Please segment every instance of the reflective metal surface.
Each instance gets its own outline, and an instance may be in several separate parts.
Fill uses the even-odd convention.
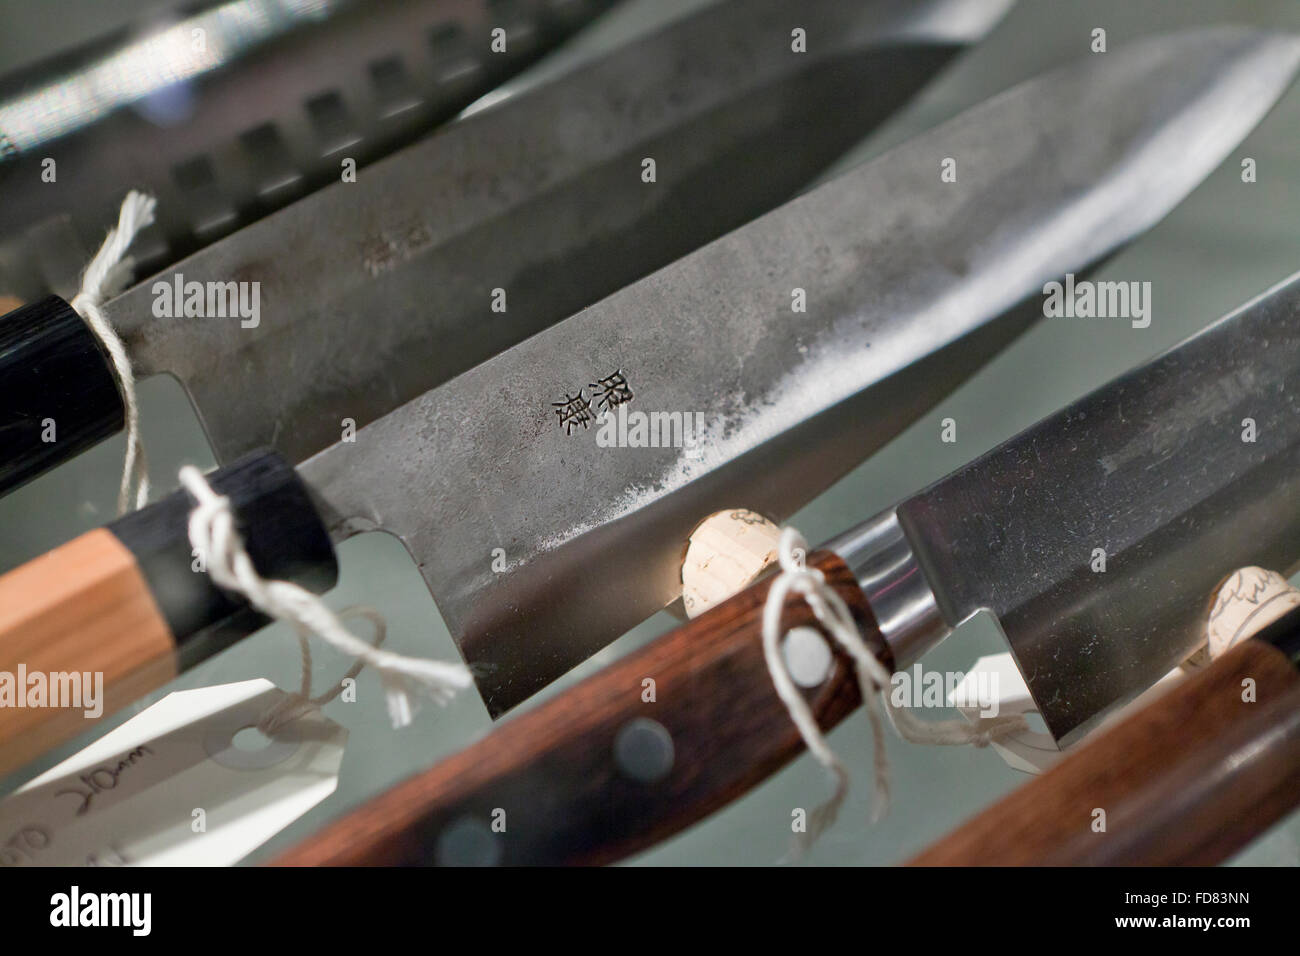
[[[895,513],[892,509],[829,541],[823,546],[839,555],[852,571],[867,598],[881,634],[893,656],[893,665],[896,670],[906,669],[951,633],[951,628],[940,613],[934,593]]]
[[[950,625],[985,607],[996,614],[1040,712],[1058,742],[1074,741],[1107,712],[1145,690],[1204,642],[1208,610],[1220,583],[1239,566],[1256,565],[1289,573],[1300,566],[1300,279],[1299,274],[1191,339],[1052,416],[899,506],[898,515]]]
[[[798,22],[821,38],[806,55],[790,52],[790,13],[783,0],[746,0],[710,8],[526,96],[513,97],[365,170],[355,183],[338,183],[173,267],[187,282],[260,282],[261,324],[245,329],[236,318],[154,318],[153,281],[144,282],[109,305],[140,373],[172,371],[189,390],[220,462],[269,444],[295,462],[339,439],[344,418],[359,426],[785,200],[914,92],[968,41],[980,37],[1007,7],[1007,0],[876,0],[858,5],[825,0],[800,5]],[[655,182],[642,181],[645,157],[657,161]],[[937,12],[957,15],[936,25]]]
[[[525,698],[677,595],[682,542],[701,514],[736,505],[784,518],[945,395],[967,357],[952,347],[1052,278],[1104,255],[1165,215],[1254,125],[1291,80],[1300,50],[1290,37],[1220,27],[1147,41],[1024,84],[731,234],[410,403],[302,465],[304,475],[334,511],[341,533],[378,526],[399,535],[411,550],[494,715]],[[598,422],[572,428],[572,400],[617,374],[632,395],[617,411],[704,417],[703,435],[674,447],[604,447]],[[944,157],[960,157],[956,184],[939,176]],[[794,289],[807,293],[807,313],[792,310]]]
[[[31,301],[52,290],[70,298],[84,265],[116,218],[126,189],[142,189],[158,197],[158,221],[132,247],[142,277],[329,183],[339,181],[344,156],[363,166],[425,134],[611,6],[612,0],[516,0],[506,4],[467,0],[237,0],[186,16],[162,15],[92,46],[0,80],[0,292]],[[491,51],[489,30],[506,29],[506,52]],[[54,182],[44,178],[46,160],[56,161]]]
[[[279,0],[236,0],[188,17],[168,28],[156,30],[137,40],[126,42],[75,69],[0,100],[0,161],[10,160],[88,125],[116,109],[153,96],[228,65],[258,47],[312,21],[325,19],[347,4],[347,0],[302,0],[286,3]]]

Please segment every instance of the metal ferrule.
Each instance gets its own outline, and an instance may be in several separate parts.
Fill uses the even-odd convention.
[[[869,602],[885,641],[892,651],[895,669],[906,668],[947,637],[951,630],[941,614],[933,592],[892,508],[829,541],[823,546],[839,555],[852,571]]]

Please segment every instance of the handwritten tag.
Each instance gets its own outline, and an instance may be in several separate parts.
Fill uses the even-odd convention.
[[[172,693],[76,755],[33,780],[0,804],[0,865],[232,865],[334,792],[348,731],[316,711],[284,724],[270,738],[253,729],[262,716],[288,696],[265,679]]]

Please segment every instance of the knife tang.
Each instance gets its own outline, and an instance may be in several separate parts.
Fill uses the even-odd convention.
[[[279,865],[536,864],[600,864],[634,853],[694,823],[756,785],[799,754],[804,744],[769,678],[759,635],[769,579],[765,579],[632,655],[504,725],[472,747],[411,778],[340,819],[276,860]],[[821,727],[830,729],[860,703],[859,689],[849,659],[838,655],[828,677],[805,696]],[[837,555],[823,550],[808,557],[850,607],[868,643],[887,664],[891,658],[852,572]],[[818,626],[801,596],[789,596],[782,616],[782,627]],[[504,833],[491,829],[504,810]]]
[[[1031,781],[909,862],[917,866],[988,865],[1213,865],[1224,861],[1292,810],[1300,799],[1300,612],[1292,611],[1120,724],[1085,742],[1049,771]],[[1094,831],[1097,808],[1105,811],[1105,831]],[[1243,700],[1246,681],[1254,682],[1255,699]]]
[[[86,534],[0,577],[0,672],[19,676],[14,692],[26,702],[29,688],[20,675],[38,675],[53,688],[56,674],[102,675],[102,717],[267,623],[242,600],[217,588],[191,548],[186,527],[195,502],[180,490],[150,506]],[[252,454],[208,476],[214,490],[229,497],[254,568],[264,577],[288,580],[319,593],[332,587],[338,574],[333,545],[299,475],[274,453]],[[34,706],[13,702],[0,708],[0,775],[91,726],[83,707]]]

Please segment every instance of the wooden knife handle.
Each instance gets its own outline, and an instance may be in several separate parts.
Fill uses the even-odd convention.
[[[762,781],[801,752],[804,746],[773,686],[762,653],[759,622],[770,579],[765,580],[565,692],[507,722],[473,746],[407,780],[341,818],[274,861],[277,865],[546,864],[597,864],[616,860],[678,832]],[[822,727],[832,727],[861,702],[848,660],[837,656],[829,678],[805,694]],[[852,609],[870,645],[887,661],[889,656],[863,594],[840,558],[822,551],[810,557]],[[801,597],[788,598],[782,623],[787,627],[815,624]]]
[[[1122,723],[1081,744],[1057,764],[910,861],[914,866],[1085,865],[1212,865],[1226,859],[1300,803],[1300,672],[1286,653],[1258,638],[1241,644]],[[1255,702],[1243,700],[1247,681],[1254,681]],[[1104,832],[1098,828],[1099,811],[1104,811]],[[1293,632],[1300,619],[1291,614]]]
[[[66,301],[54,295],[0,316],[0,495],[11,491],[122,429],[124,422],[124,406],[109,356],[92,331]]]
[[[106,715],[265,623],[244,602],[216,588],[207,574],[195,568],[186,524],[194,502],[182,491],[60,547],[0,577],[0,775],[66,739],[91,728],[97,716]],[[230,497],[253,563],[263,576],[293,580],[318,592],[331,587],[337,571],[331,542],[295,471],[273,453],[255,453],[208,477],[214,489]]]

